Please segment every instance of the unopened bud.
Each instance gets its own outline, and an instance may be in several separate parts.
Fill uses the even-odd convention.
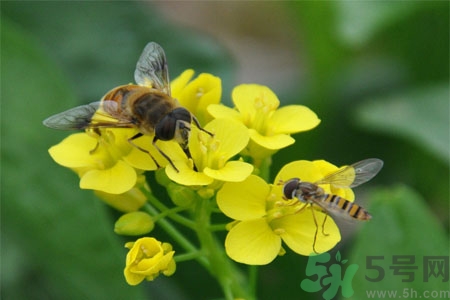
[[[152,218],[149,214],[139,211],[128,213],[123,215],[116,221],[114,229],[115,233],[122,235],[136,236],[145,234],[151,231],[154,227],[154,222]]]
[[[193,202],[194,200],[197,196],[195,192],[192,188],[186,186],[182,186],[174,183],[172,183],[167,186],[167,191],[174,204],[178,206],[185,207],[190,206]]]

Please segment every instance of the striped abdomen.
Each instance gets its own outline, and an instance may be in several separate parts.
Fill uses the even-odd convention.
[[[322,205],[321,206],[326,208],[333,213],[341,214],[345,216],[348,216],[354,219],[362,221],[369,220],[373,217],[364,209],[364,208],[354,203],[340,197],[340,196],[329,194],[324,194],[322,199],[320,201]]]

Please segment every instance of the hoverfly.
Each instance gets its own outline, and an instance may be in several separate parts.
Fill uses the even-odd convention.
[[[319,227],[314,212],[313,206],[317,206],[326,213],[322,226],[322,234],[327,235],[323,230],[327,215],[350,220],[366,221],[371,219],[371,215],[362,207],[339,196],[327,193],[318,185],[327,184],[337,188],[351,188],[356,187],[372,179],[381,169],[383,165],[383,161],[375,158],[369,158],[345,167],[338,170],[313,183],[301,181],[299,178],[293,178],[285,182],[279,181],[283,185],[283,194],[286,199],[292,199],[296,198],[305,205],[300,208],[299,212],[307,207],[311,207],[311,209],[316,227],[314,238],[313,249],[315,253],[319,253],[315,249],[315,245]]]
[[[186,109],[180,106],[177,100],[171,97],[168,69],[166,58],[163,48],[156,43],[150,42],[145,47],[137,63],[134,75],[135,80],[137,84],[131,84],[115,87],[103,96],[99,101],[73,108],[52,116],[43,121],[44,126],[56,129],[67,130],[94,129],[98,134],[100,128],[136,128],[140,131],[128,139],[128,142],[142,151],[150,155],[158,168],[160,166],[149,152],[133,143],[134,140],[144,135],[154,135],[152,144],[171,165],[174,169],[178,171],[171,159],[156,145],[156,141],[160,140],[164,141],[175,140],[179,143],[187,155],[189,155],[188,144],[190,129],[192,121],[201,130],[212,136],[211,133],[202,128],[197,118]]]

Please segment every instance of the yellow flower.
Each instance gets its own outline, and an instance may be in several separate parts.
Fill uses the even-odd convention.
[[[80,178],[80,188],[96,190],[111,194],[122,194],[132,189],[137,184],[138,176],[143,170],[154,170],[157,168],[152,158],[147,154],[129,143],[128,139],[136,133],[136,129],[102,129],[100,135],[90,132],[78,133],[70,135],[58,144],[50,148],[49,152],[52,158],[59,164],[69,168],[76,172]],[[138,146],[147,149],[160,165],[164,165],[168,163],[155,148],[151,146],[152,137],[148,136],[144,136],[132,141]]]
[[[201,73],[198,77],[191,81],[194,74],[193,70],[190,69],[185,71],[178,77],[171,82],[171,88],[172,96],[177,99],[182,106],[195,115],[201,124],[205,124],[212,119],[211,115],[206,111],[209,104],[217,104],[220,102],[222,90],[220,78],[207,73]]]
[[[167,276],[171,275],[175,272],[176,266],[175,262],[173,258],[174,252],[171,245],[167,243],[162,243],[154,238],[146,237],[139,239],[135,242],[126,243],[125,247],[129,249],[126,259],[126,265],[124,271],[124,275],[126,280],[129,285],[136,285],[140,283],[145,279],[149,281],[153,280],[161,273]]]
[[[217,195],[217,204],[223,213],[236,221],[226,237],[225,244],[227,255],[235,261],[252,265],[262,265],[267,264],[274,260],[278,254],[283,252],[282,241],[295,252],[302,255],[309,255],[314,254],[314,249],[320,253],[332,249],[340,240],[340,231],[330,216],[323,224],[326,214],[317,209],[312,213],[311,208],[301,209],[306,205],[296,199],[288,200],[282,197],[282,186],[275,184],[280,180],[288,180],[292,178],[300,178],[304,181],[314,182],[339,169],[326,161],[296,161],[285,166],[276,177],[274,185],[270,185],[257,176],[252,175],[242,182],[234,183],[225,183]],[[354,198],[351,189],[330,189],[329,185],[320,185],[326,192],[335,194],[350,200]],[[319,227],[316,241],[314,242],[317,227],[314,219],[314,215]],[[322,223],[324,227],[323,231],[328,235],[322,235]]]
[[[229,160],[236,155],[247,145],[249,138],[247,129],[241,124],[232,120],[216,119],[206,125],[205,129],[215,135],[212,137],[194,127],[192,129],[189,146],[192,159],[188,159],[186,155],[181,151],[171,151],[171,157],[180,172],[176,172],[173,168],[166,168],[166,174],[172,180],[183,185],[207,185],[212,184],[215,180],[236,182],[241,181],[248,177],[253,171],[253,165],[237,160]]]
[[[289,105],[278,109],[280,103],[276,95],[268,87],[255,84],[243,84],[234,88],[232,95],[232,99],[237,109],[232,109],[222,105],[209,105],[208,110],[215,118],[229,118],[237,120],[242,123],[248,128],[251,140],[247,148],[248,154],[255,158],[263,158],[272,154],[278,150],[293,144],[295,140],[289,135],[291,134],[309,130],[317,126],[320,122],[316,114],[307,107],[300,105]]]

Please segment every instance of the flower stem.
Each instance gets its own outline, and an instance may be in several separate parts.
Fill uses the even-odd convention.
[[[149,202],[155,207],[159,210],[160,210],[162,214],[165,214],[171,210],[150,193],[147,191],[143,190]],[[173,220],[190,229],[194,230],[195,223],[188,219],[180,215],[176,214],[170,214],[169,212],[168,217],[169,217]],[[179,210],[184,210],[187,208],[181,208]]]
[[[184,237],[184,235],[179,232],[170,222],[163,218],[162,219],[158,219],[158,223],[172,238],[178,242],[178,243],[185,251],[194,253],[199,251],[189,240]],[[160,213],[150,203],[146,203],[144,207],[146,211],[152,215],[157,215]],[[209,270],[210,269],[210,265],[207,259],[203,256],[197,256],[195,259],[202,265]],[[153,195],[147,193],[147,197],[153,197]]]
[[[194,252],[181,254],[174,256],[174,259],[177,263],[194,259],[198,258],[198,257],[203,255],[204,254],[200,251],[198,251]]]
[[[202,249],[210,263],[210,271],[213,276],[215,276],[221,286],[226,300],[232,300],[237,298],[254,299],[243,286],[248,286],[247,285],[242,274],[226,255],[222,246],[218,242],[210,229],[211,205],[211,199],[205,199],[198,197],[194,213],[195,215],[195,220],[197,224],[196,231],[201,244]]]

